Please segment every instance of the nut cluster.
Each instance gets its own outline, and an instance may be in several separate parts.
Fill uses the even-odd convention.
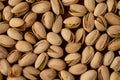
[[[120,80],[120,0],[0,0],[0,80]]]

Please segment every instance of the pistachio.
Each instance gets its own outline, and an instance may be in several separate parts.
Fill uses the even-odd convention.
[[[72,66],[76,64],[81,60],[81,56],[80,53],[70,53],[72,54],[67,54],[69,55],[65,56],[64,61],[67,61],[65,62],[69,65],[67,66]]]
[[[90,13],[86,14],[83,18],[83,28],[86,30],[84,31],[91,32],[93,30],[94,26],[94,17],[93,13]]]
[[[62,80],[75,80],[74,76],[69,72],[65,70],[63,70],[58,73],[60,74],[58,74],[61,79]]]
[[[102,65],[102,66],[99,67],[98,72],[98,79],[101,80],[110,80],[110,73],[107,67]]]
[[[65,51],[68,53],[74,53],[80,50],[82,44],[80,43],[76,43],[70,42],[72,43],[68,43],[65,48]]]
[[[61,45],[62,44],[62,40],[60,36],[56,33],[52,32],[49,32],[47,35],[47,41],[52,44],[55,45]]]
[[[101,31],[105,31],[107,28],[107,22],[103,16],[98,16],[96,20],[95,21],[95,26],[97,29],[97,30]]]
[[[94,45],[99,37],[100,36],[100,32],[98,30],[94,30],[92,31],[86,36],[85,40],[85,44],[88,45]]]
[[[50,10],[51,6],[50,2],[48,1],[38,1],[40,2],[35,2],[32,6],[32,8],[31,8],[33,12],[40,14],[44,13]]]
[[[115,26],[110,26],[107,30],[108,35],[111,37],[120,37],[120,31],[119,27],[120,27],[119,25],[113,25]]]
[[[120,71],[120,56],[116,56],[118,57],[115,57],[111,65],[110,64],[110,68],[111,68],[115,71]]]
[[[3,10],[3,19],[7,21],[11,21],[9,20],[13,17],[13,13],[11,13],[12,8],[10,6],[6,6]]]
[[[105,1],[107,0],[96,0],[97,3],[100,3]]]
[[[59,46],[51,45],[47,52],[47,54],[51,57],[55,58],[59,58],[63,56],[64,54],[63,49]]]
[[[85,7],[85,6],[78,4],[71,4],[69,9],[69,13],[74,16],[79,16],[80,17],[84,16],[87,12],[87,11]]]
[[[120,17],[117,15],[113,13],[109,12],[110,13],[106,13],[105,16],[104,16],[108,23],[112,25],[120,25]]]
[[[61,31],[62,38],[66,41],[69,42],[74,42],[75,36],[71,30],[67,28],[63,28]]]
[[[0,47],[0,58],[7,58],[8,52],[9,51],[5,50],[7,49],[1,46]]]
[[[47,50],[50,45],[48,41],[46,40],[41,40],[35,44],[34,47],[35,47],[33,52],[37,54],[39,54]]]
[[[41,22],[36,21],[32,26],[32,30],[34,34],[38,39],[45,38],[46,38],[46,31],[44,27]]]
[[[91,46],[86,46],[83,50],[82,52],[81,63],[87,64],[90,63],[94,56],[95,52],[93,47]]]
[[[105,33],[101,35],[98,39],[95,45],[95,48],[99,51],[103,51],[107,46],[109,42],[110,38],[106,33]]]
[[[40,54],[35,62],[35,68],[39,68],[39,70],[43,70],[45,68],[49,58],[50,57],[46,54],[48,53],[43,52],[45,53],[42,53]]]
[[[54,21],[54,14],[50,11],[46,12],[45,12],[42,17],[42,20],[41,20],[44,25],[47,29],[51,29]]]
[[[28,79],[33,80],[37,80],[36,76],[38,76],[40,72],[40,71],[31,66],[28,66],[24,68],[23,71],[23,75]]]
[[[101,3],[97,4],[97,5],[94,11],[94,15],[97,16],[103,15],[107,10],[107,4],[105,3]]]
[[[63,5],[66,6],[70,6],[72,4],[78,3],[79,0],[62,0]]]
[[[0,34],[7,32],[7,31],[9,28],[9,24],[8,24],[5,22],[0,22]]]
[[[83,64],[79,63],[75,65],[74,65],[69,68],[69,72],[73,74],[74,75],[79,75],[87,71],[87,66]]]
[[[117,5],[117,9],[119,9],[120,11],[120,1],[118,1]]]
[[[115,0],[107,0],[107,3],[106,1],[108,8],[108,12],[116,12],[117,11],[116,8],[117,1]]]
[[[53,69],[48,68],[48,69],[43,70],[40,74],[40,78],[44,80],[53,80],[57,75],[56,71]]]
[[[0,71],[3,75],[7,76],[8,74],[9,68],[11,67],[7,60],[5,59],[1,59],[0,62]]]
[[[0,36],[0,45],[6,47],[11,48],[9,47],[13,47],[16,43],[16,41],[8,36],[3,34],[1,35]]]
[[[8,4],[12,6],[14,6],[21,2],[23,0],[16,0],[18,1],[14,0],[8,0]]]
[[[104,55],[103,59],[103,63],[105,66],[109,66],[112,62],[114,58],[115,54],[114,56],[114,52],[110,51],[109,51]]]
[[[71,29],[79,27],[79,26],[81,23],[81,19],[78,17],[69,17],[67,18],[63,21],[63,22],[66,28],[70,28]]]
[[[18,41],[15,46],[17,50],[18,50],[22,52],[27,52],[32,50],[33,49],[31,44],[26,41]]]
[[[95,0],[84,0],[84,4],[86,8],[87,8],[89,12],[93,12],[95,8]]]
[[[37,55],[31,52],[29,52],[25,54],[18,62],[20,66],[27,66],[31,65],[36,61],[37,57]]]
[[[61,15],[57,15],[59,16],[56,16],[56,18],[53,24],[52,29],[53,32],[58,33],[61,31],[63,23],[63,20]]]
[[[0,11],[4,9],[5,5],[1,2],[0,3]]]
[[[19,60],[21,56],[21,52],[20,52],[17,50],[13,50],[8,54],[7,59],[9,63],[14,63]]]
[[[80,80],[96,80],[97,78],[97,72],[94,70],[89,70],[87,71],[80,76]]]
[[[34,3],[36,1],[34,0],[26,0],[26,2],[30,3]]]
[[[25,80],[27,79],[22,76],[18,76],[20,77],[7,77],[7,80]]]
[[[12,8],[11,12],[15,14],[16,17],[19,17],[23,15],[29,10],[29,6],[27,2],[20,2]],[[13,0],[11,1],[15,2]]]
[[[100,52],[96,52],[90,64],[91,67],[95,69],[100,67],[102,63],[103,56]]]
[[[118,72],[112,72],[110,76],[110,80],[120,80],[120,73]]]
[[[15,27],[19,27],[23,25],[24,24],[24,20],[20,18],[13,18],[9,21],[9,25],[14,28]]]
[[[53,12],[57,15],[62,14],[64,14],[64,8],[62,3],[61,0],[50,0]]]
[[[47,65],[49,66],[47,67],[54,69],[58,71],[60,71],[66,68],[66,66],[65,62],[61,59],[53,59],[55,58],[49,60]]]

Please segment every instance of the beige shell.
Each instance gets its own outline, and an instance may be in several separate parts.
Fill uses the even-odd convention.
[[[95,8],[95,0],[84,0],[84,4],[86,8],[87,8],[89,12],[93,12]]]
[[[78,3],[79,0],[62,0],[63,5],[66,6],[70,6],[72,4]]]
[[[7,58],[8,54],[8,53],[7,49],[1,46],[0,47],[0,58]]]
[[[0,22],[0,34],[7,32],[7,31],[9,28],[9,24],[4,22]]]
[[[21,2],[23,0],[8,0],[8,4],[12,6],[14,6]]]

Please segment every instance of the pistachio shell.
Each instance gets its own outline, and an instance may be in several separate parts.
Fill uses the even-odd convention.
[[[22,76],[17,76],[19,77],[7,77],[7,80],[25,80],[27,79]]]
[[[72,4],[78,3],[79,0],[62,0],[62,2],[64,6],[68,6]]]
[[[4,9],[5,5],[1,2],[0,3],[0,11]]]
[[[5,50],[7,49],[1,46],[0,47],[0,58],[7,58],[8,52],[9,51]]]
[[[110,80],[120,80],[120,73],[118,72],[112,72],[110,76]]]
[[[106,1],[108,8],[108,12],[116,12],[118,10],[116,8],[117,0],[107,0],[107,3]]]
[[[8,24],[4,22],[0,22],[0,34],[7,32],[7,31],[9,28],[9,24]]]
[[[26,2],[30,3],[34,3],[36,1],[34,0],[26,0]]]
[[[8,0],[8,4],[12,6],[14,6],[21,2],[23,0]]]
[[[95,0],[84,0],[84,4],[86,8],[87,8],[89,12],[93,12],[95,8]]]

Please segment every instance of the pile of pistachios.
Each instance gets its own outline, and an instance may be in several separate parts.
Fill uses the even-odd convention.
[[[120,0],[0,0],[0,80],[120,80]]]

